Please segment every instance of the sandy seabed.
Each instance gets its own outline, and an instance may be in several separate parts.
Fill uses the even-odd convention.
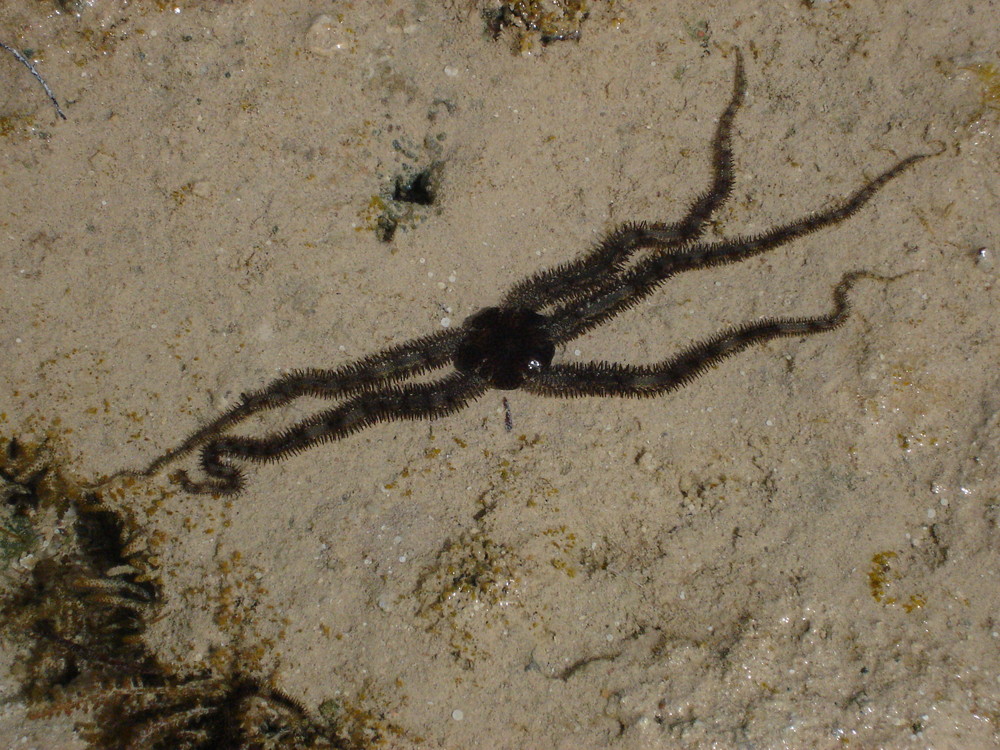
[[[540,31],[516,15],[491,39],[488,2],[8,2],[0,6],[0,41],[27,52],[67,113],[63,122],[27,69],[0,49],[0,437],[57,441],[68,472],[94,483],[120,469],[142,467],[248,392],[293,368],[334,366],[461,321],[528,274],[573,258],[621,221],[676,219],[708,183],[713,127],[731,91],[735,45],[746,54],[748,97],[736,120],[736,191],[708,229],[712,237],[754,233],[832,204],[906,154],[945,150],[891,182],[853,219],[742,264],[680,276],[627,314],[559,351],[559,361],[654,362],[715,330],[759,317],[823,314],[845,270],[907,275],[889,283],[859,282],[850,321],[831,334],[769,343],[724,363],[679,392],[653,400],[549,400],[509,392],[511,431],[497,391],[442,421],[386,424],[248,473],[248,488],[232,500],[184,494],[164,474],[114,498],[148,533],[163,597],[146,639],[161,661],[195,673],[224,651],[309,710],[353,725],[354,741],[393,748],[986,748],[1000,745],[1000,347],[998,343],[1000,52],[996,2],[590,2],[583,20],[552,0]],[[45,716],[23,700],[15,649],[7,649],[0,686],[0,746],[87,748],[69,716]],[[321,407],[315,401],[243,428],[272,429]],[[414,202],[403,187],[426,174],[433,200]],[[10,579],[31,562],[8,560]]]

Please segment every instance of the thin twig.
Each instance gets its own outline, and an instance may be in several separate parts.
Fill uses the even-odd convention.
[[[64,120],[68,119],[59,104],[54,94],[46,82],[40,74],[35,68],[31,61],[15,49],[0,41],[0,46],[7,50],[18,60],[29,69],[32,74],[39,82],[55,107],[58,115]]]

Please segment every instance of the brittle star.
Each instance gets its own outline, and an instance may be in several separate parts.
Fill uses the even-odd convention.
[[[200,448],[203,479],[194,480],[183,469],[172,476],[189,492],[237,493],[245,484],[240,462],[273,462],[326,442],[339,440],[379,422],[440,418],[458,411],[491,389],[518,390],[542,396],[570,397],[601,396],[652,398],[679,388],[723,360],[754,345],[782,337],[806,336],[836,329],[849,317],[848,292],[859,277],[888,279],[866,271],[846,272],[833,290],[833,310],[811,317],[762,319],[722,331],[661,362],[642,366],[606,362],[553,363],[556,349],[639,303],[675,274],[746,260],[855,215],[887,182],[931,154],[916,154],[901,160],[835,206],[756,235],[709,241],[701,240],[710,219],[732,193],[734,181],[732,134],[734,118],[744,99],[746,85],[742,54],[736,49],[733,94],[720,117],[712,145],[712,182],[679,222],[626,223],[611,232],[594,249],[575,260],[538,273],[515,285],[497,305],[476,311],[457,328],[414,339],[333,370],[309,369],[291,372],[258,391],[244,394],[238,403],[140,472],[149,476],[177,458]],[[225,435],[225,431],[253,415],[284,406],[303,396],[342,400],[341,404],[280,430],[260,437]],[[451,372],[435,382],[402,382],[438,368],[450,368]]]

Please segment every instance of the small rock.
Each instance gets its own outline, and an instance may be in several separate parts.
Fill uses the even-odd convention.
[[[655,474],[660,467],[660,463],[652,453],[647,450],[643,449],[636,457],[635,461],[640,470],[648,474]]]

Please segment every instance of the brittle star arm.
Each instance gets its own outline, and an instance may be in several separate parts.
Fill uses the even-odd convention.
[[[609,233],[597,247],[582,257],[537,274],[514,286],[502,299],[501,306],[526,308],[541,311],[548,307],[568,302],[607,282],[608,278],[620,274],[629,258],[638,250],[648,248],[664,251],[696,239],[702,235],[710,218],[731,194],[734,181],[734,166],[732,148],[732,132],[735,115],[744,101],[746,82],[741,50],[735,49],[736,61],[732,96],[718,123],[712,145],[712,180],[710,186],[692,205],[683,220],[673,223],[626,223]]]
[[[227,429],[258,413],[283,406],[298,398],[306,396],[331,399],[380,388],[443,366],[450,362],[461,339],[461,334],[456,328],[421,337],[332,370],[310,369],[294,371],[277,379],[264,388],[241,396],[240,402],[192,434],[179,446],[160,456],[142,471],[143,475],[152,475],[169,463],[191,452],[201,445],[218,436]]]
[[[863,271],[854,271],[844,275],[833,292],[834,306],[829,314],[811,317],[765,319],[722,331],[711,338],[695,344],[676,356],[654,365],[635,366],[604,362],[557,364],[526,382],[521,388],[531,393],[547,396],[573,397],[583,395],[594,396],[653,397],[680,388],[722,361],[752,346],[778,338],[808,335],[831,330],[839,326],[847,319],[849,312],[848,292],[858,278],[870,278],[887,281],[892,279]]]
[[[202,450],[200,466],[209,479],[194,482],[183,469],[173,475],[188,492],[230,494],[238,492],[243,486],[243,472],[233,461],[271,462],[296,454],[316,445],[341,439],[380,422],[439,418],[460,410],[486,392],[489,385],[475,376],[455,373],[434,382],[387,386],[378,390],[366,391],[357,394],[339,406],[303,420],[285,430],[260,437],[236,436],[216,437],[205,444]]]
[[[843,221],[857,212],[888,182],[916,163],[935,154],[916,154],[902,160],[856,191],[840,204],[825,211],[818,212],[804,219],[780,226],[756,236],[738,237],[711,243],[694,243],[671,252],[658,254],[641,261],[630,269],[593,291],[586,299],[559,306],[551,315],[551,331],[554,339],[563,342],[572,340],[638,303],[671,277],[682,272],[739,262],[761,254],[823,228]]]

